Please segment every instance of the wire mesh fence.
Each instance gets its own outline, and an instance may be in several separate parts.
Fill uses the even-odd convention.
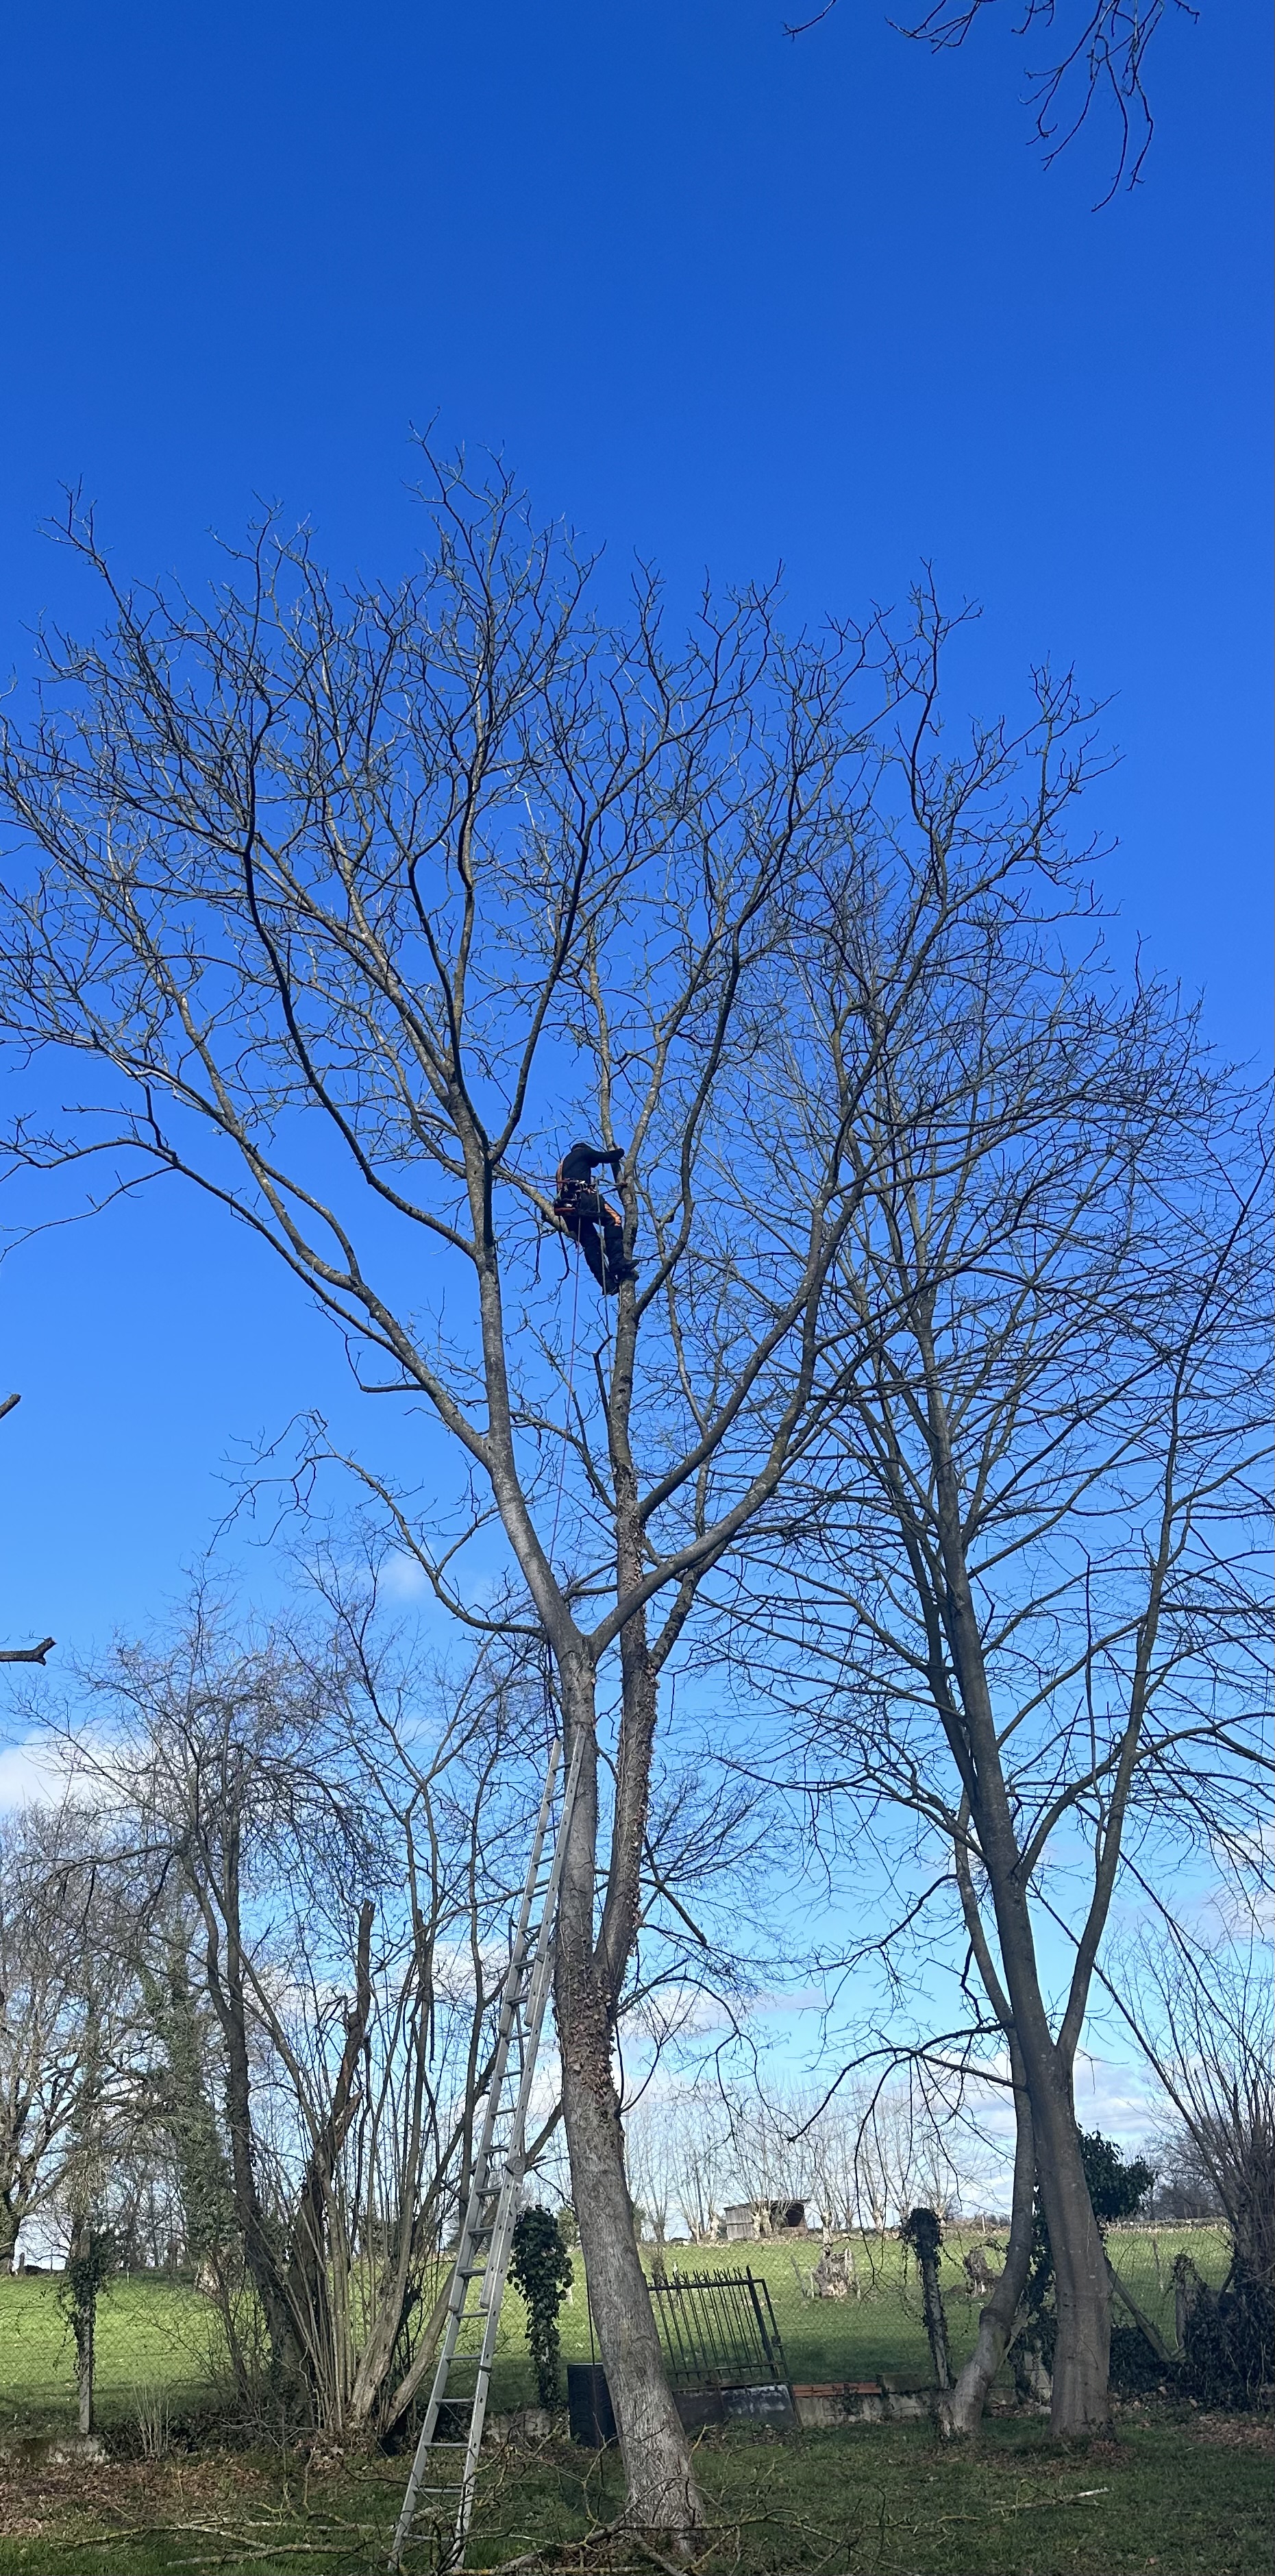
[[[1228,2268],[1231,2248],[1225,2229],[1212,2224],[1112,2226],[1107,2235],[1108,2255],[1117,2278],[1172,2347],[1176,2340],[1175,2300],[1177,2284],[1174,2269],[1184,2257],[1211,2287],[1220,2288]],[[1116,2313],[1119,2321],[1121,2303],[1117,2300]]]

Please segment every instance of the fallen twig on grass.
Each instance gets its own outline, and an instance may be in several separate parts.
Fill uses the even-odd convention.
[[[1031,2499],[999,2508],[1002,2512],[1010,2513],[1025,2510],[1044,2509],[1048,2507],[1059,2507],[1079,2501],[1093,2499],[1110,2493],[1110,2488],[1105,2486],[1097,2489],[1077,2491],[1073,2496]]]
[[[599,2526],[575,2540],[548,2540],[510,2560],[506,2560],[472,2571],[472,2576],[529,2576],[529,2572],[543,2565],[549,2552],[575,2551],[579,2553],[578,2566],[583,2569],[587,2552],[624,2533],[624,2517],[620,2516],[607,2526]],[[683,2571],[677,2571],[677,2576],[683,2576]]]
[[[272,2559],[306,2554],[336,2556],[349,2547],[348,2541],[325,2543],[302,2542],[277,2544],[272,2546],[232,2543],[227,2550],[173,2560],[174,2567],[187,2568],[225,2566],[244,2563],[246,2559],[264,2563]]]
[[[335,2556],[355,2550],[377,2552],[384,2538],[382,2531],[364,2526],[342,2526],[336,2538],[278,2539],[261,2530],[238,2531],[189,2523],[164,2528],[189,2540],[200,2538],[217,2544],[213,2550],[173,2559],[174,2567],[190,2568],[232,2565],[236,2562],[266,2563],[273,2559],[304,2555]]]
[[[914,2533],[957,2524],[982,2525],[989,2519],[1029,2510],[1060,2509],[1079,2501],[1095,2499],[1110,2493],[1110,2488],[1105,2486],[1097,2489],[1079,2491],[1073,2496],[1052,2496],[1025,2500],[1021,2502],[990,2506],[981,2514],[940,2514],[923,2523],[915,2521],[897,2524],[893,2527],[911,2529]]]
[[[45,2537],[60,2550],[91,2548],[105,2549],[109,2546],[134,2539],[156,2539],[175,2526],[149,2523],[145,2525],[123,2528],[109,2527],[91,2535],[67,2537],[40,2535],[41,2542]]]

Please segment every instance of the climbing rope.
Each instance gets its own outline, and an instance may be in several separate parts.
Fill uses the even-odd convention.
[[[576,1258],[572,1267],[573,1287],[570,1343],[567,1377],[567,1391],[566,1412],[552,1530],[548,1553],[551,1570],[558,1531],[565,1481],[568,1445],[572,1421],[579,1286],[581,1254],[576,1246]]]

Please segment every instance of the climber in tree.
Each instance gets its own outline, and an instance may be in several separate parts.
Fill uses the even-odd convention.
[[[595,1167],[606,1163],[617,1173],[623,1158],[619,1148],[595,1148],[580,1141],[570,1147],[560,1162],[556,1177],[555,1212],[581,1250],[594,1277],[604,1294],[615,1293],[624,1281],[636,1278],[636,1264],[623,1255],[622,1218],[602,1197],[592,1178]]]

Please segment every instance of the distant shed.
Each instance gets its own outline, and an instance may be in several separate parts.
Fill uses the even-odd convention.
[[[800,2200],[778,2199],[760,2199],[726,2207],[722,2214],[722,2230],[728,2242],[758,2241],[775,2236],[803,2236],[808,2233],[805,2204]]]

